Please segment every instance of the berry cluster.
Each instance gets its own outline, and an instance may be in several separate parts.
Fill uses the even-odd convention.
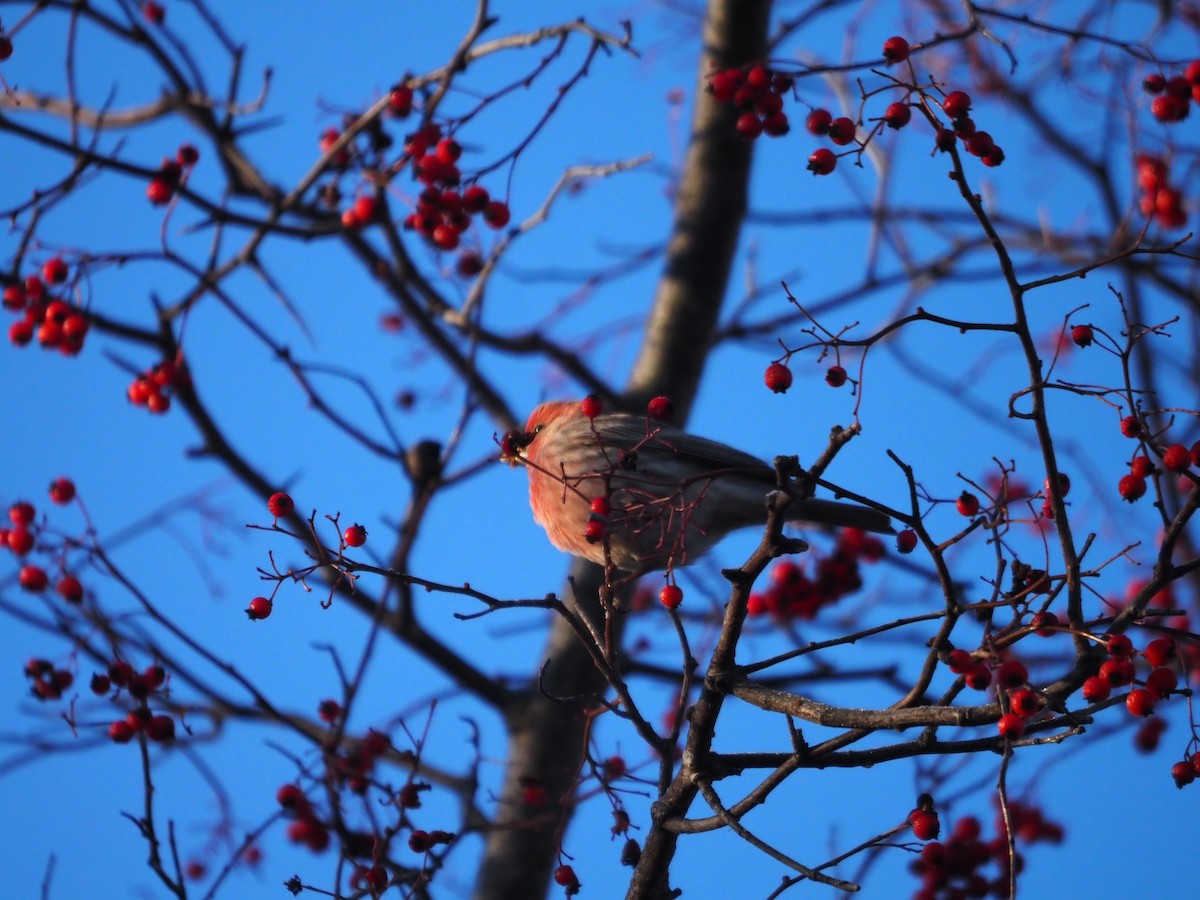
[[[149,666],[140,674],[127,661],[117,660],[109,666],[107,674],[99,673],[93,675],[90,686],[93,693],[101,697],[114,690],[113,700],[122,690],[138,704],[123,718],[113,721],[108,730],[109,737],[116,743],[128,743],[140,733],[156,743],[169,743],[175,739],[175,721],[169,714],[152,712],[149,706],[150,698],[166,686],[167,672],[162,666],[155,664]]]
[[[1145,430],[1138,416],[1128,416],[1121,420],[1120,426],[1123,436],[1138,440],[1143,447],[1147,447],[1158,456],[1163,469],[1181,477],[1180,488],[1185,491],[1191,490],[1194,485],[1189,471],[1194,467],[1200,467],[1200,441],[1194,442],[1190,448],[1178,443],[1167,445],[1148,442],[1145,438]],[[1118,492],[1123,500],[1134,503],[1147,493],[1147,479],[1159,474],[1161,470],[1150,457],[1144,454],[1135,454],[1129,464],[1130,472],[1121,477],[1118,483]]]
[[[1194,101],[1200,103],[1200,60],[1194,60],[1187,66],[1183,75],[1176,75],[1169,78],[1159,73],[1152,73],[1143,79],[1143,88],[1149,94],[1154,95],[1154,99],[1151,103],[1151,113],[1156,120],[1165,123],[1177,122],[1186,118],[1190,111],[1190,103]]]
[[[814,575],[810,578],[801,565],[789,560],[778,563],[772,571],[767,592],[751,594],[747,602],[747,614],[753,617],[768,615],[777,620],[811,620],[825,607],[860,589],[863,583],[859,566],[860,561],[874,562],[885,554],[884,546],[878,538],[859,529],[847,528],[841,530],[831,554],[818,559]]]
[[[177,390],[190,385],[190,376],[181,357],[174,360],[164,359],[147,370],[137,375],[127,390],[128,400],[135,406],[145,407],[151,414],[163,414],[170,409],[172,394]]]
[[[965,816],[956,822],[949,837],[943,842],[927,843],[909,869],[921,879],[922,885],[913,895],[913,900],[949,900],[955,898],[996,896],[1005,897],[1009,895],[1009,874],[1013,866],[1019,872],[1024,864],[1021,855],[1010,856],[1005,818],[998,814],[996,818],[997,837],[984,841],[981,822],[974,816]],[[1045,842],[1057,844],[1064,839],[1063,829],[1059,824],[1046,820],[1040,810],[1031,806],[1010,801],[1008,812],[1014,827],[1015,840],[1027,844]],[[988,866],[993,862],[1000,868],[999,874],[989,873]]]
[[[790,126],[787,115],[783,112],[784,96],[793,87],[793,77],[784,73],[774,72],[762,65],[756,65],[746,70],[732,67],[715,73],[709,77],[708,89],[716,102],[733,104],[740,112],[736,125],[737,134],[746,139],[754,140],[764,133],[771,137],[779,137],[789,132]]]
[[[10,505],[9,518],[12,527],[0,527],[0,548],[6,547],[23,562],[18,574],[18,582],[22,589],[31,593],[40,593],[46,590],[50,582],[50,578],[45,568],[23,560],[35,549],[40,528],[36,522],[36,508],[28,501],[20,501]],[[79,579],[64,568],[54,588],[60,597],[70,603],[77,605],[83,602],[84,589]],[[50,485],[50,496],[54,503],[68,504],[75,496],[75,486],[69,479],[59,478]]]
[[[28,345],[35,337],[44,349],[56,349],[65,356],[75,356],[82,350],[90,325],[85,313],[67,299],[50,296],[50,286],[64,285],[69,275],[69,267],[62,257],[55,256],[43,265],[40,273],[27,276],[24,281],[8,285],[3,289],[2,304],[6,310],[22,314],[22,318],[10,325],[9,340],[18,347]]]
[[[979,130],[969,114],[972,106],[972,98],[965,91],[952,91],[944,96],[940,103],[943,113],[951,119],[951,128],[939,127],[935,137],[935,147],[945,153],[960,139],[968,153],[980,159],[985,166],[996,167],[1002,164],[1005,158],[1004,152],[988,132]]]
[[[1100,666],[1097,673],[1084,680],[1082,691],[1084,698],[1093,703],[1107,700],[1113,690],[1133,685],[1137,682],[1136,662],[1139,654],[1150,668],[1140,687],[1134,687],[1126,697],[1126,708],[1133,716],[1146,717],[1152,714],[1157,703],[1166,699],[1178,689],[1179,677],[1175,669],[1180,654],[1174,638],[1162,637],[1151,640],[1141,652],[1137,651],[1129,637],[1121,632],[1108,635],[1105,645],[1109,657]]]
[[[1183,196],[1181,190],[1168,184],[1168,166],[1166,160],[1143,152],[1134,157],[1138,186],[1142,192],[1139,204],[1140,211],[1148,217],[1153,217],[1162,228],[1180,228],[1187,224],[1187,214],[1183,206]]]
[[[31,692],[34,697],[43,701],[61,698],[63,692],[70,688],[74,681],[74,675],[68,669],[58,669],[49,661],[38,658],[32,658],[26,664],[24,670],[25,675],[31,680]]]
[[[159,172],[151,181],[147,187],[146,194],[151,203],[156,206],[167,204],[186,180],[199,158],[199,152],[195,146],[186,143],[180,146],[174,159],[167,157],[163,159]]]

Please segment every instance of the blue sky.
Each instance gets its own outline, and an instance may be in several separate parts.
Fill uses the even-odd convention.
[[[145,349],[95,335],[79,359],[0,346],[7,440],[0,442],[0,502],[27,498],[48,509],[43,487],[60,474],[72,477],[103,540],[135,531],[110,547],[114,560],[162,610],[286,709],[307,715],[339,686],[328,646],[352,666],[362,653],[364,626],[344,603],[327,610],[296,586],[282,588],[271,620],[251,625],[242,613],[270,553],[298,562],[286,541],[244,525],[270,523],[264,508],[212,461],[194,458],[200,437],[178,411],[154,418],[124,401],[130,372],[155,362]],[[655,262],[582,291],[578,275],[626,261],[665,239],[671,187],[694,101],[695,22],[658,4],[496,3],[497,36],[583,15],[606,31],[631,18],[641,56],[602,55],[515,166],[487,178],[521,221],[536,210],[564,168],[652,156],[650,163],[559,200],[546,223],[521,238],[487,291],[486,314],[493,327],[516,332],[549,321],[552,335],[584,351],[615,385],[623,383],[659,269]],[[2,666],[6,701],[0,807],[7,811],[0,863],[13,896],[35,896],[53,858],[52,895],[159,896],[140,837],[120,812],[141,809],[137,751],[98,738],[114,710],[81,697],[81,738],[73,739],[53,708],[26,699],[21,667],[30,655],[74,664],[63,643],[6,617]],[[839,460],[834,480],[898,505],[906,489],[886,450],[912,464],[932,496],[945,500],[1009,459],[1030,483],[1040,482],[1028,428],[1005,419],[1007,397],[1024,383],[1015,345],[1001,336],[918,327],[872,351],[859,412],[865,432]],[[253,159],[281,185],[296,181],[316,160],[316,137],[345,111],[364,108],[407,72],[422,72],[447,60],[474,10],[472,4],[288,4],[213,3],[214,12],[247,50],[243,98],[254,96],[263,67],[274,69],[262,130],[246,140]],[[1133,753],[1129,726],[1095,741],[1021,750],[1007,775],[1013,796],[1030,795],[1068,829],[1064,847],[1030,849],[1021,897],[1059,897],[1065,883],[1082,896],[1183,896],[1195,872],[1178,839],[1194,832],[1193,799],[1166,775],[1187,739],[1185,701],[1172,702],[1164,744],[1149,758]],[[209,302],[190,317],[185,347],[201,396],[216,408],[231,443],[306,509],[364,523],[379,555],[409,496],[404,474],[313,417],[292,377],[222,309]],[[247,311],[300,359],[354,371],[375,389],[402,441],[452,439],[461,413],[462,390],[412,333],[380,330],[387,297],[336,244],[270,241],[261,258],[295,303],[304,327],[247,272],[227,283]],[[780,278],[806,303],[833,296],[870,263],[869,235],[851,224],[787,230],[766,214],[833,207],[874,192],[877,172],[845,165],[825,180],[803,171],[814,140],[799,129],[804,107],[796,102],[791,137],[759,146],[750,217],[730,296],[761,291],[754,318],[787,314]],[[527,514],[524,475],[497,464],[439,496],[413,557],[412,574],[512,598],[559,591],[565,563]],[[825,386],[815,352],[795,358],[796,387],[779,397],[761,387],[762,368],[780,352],[774,340],[805,341],[795,323],[748,345],[724,345],[711,356],[690,426],[764,456],[790,451],[812,460],[832,425],[851,421],[855,398]],[[174,819],[185,860],[219,845],[220,801],[205,773],[224,784],[238,835],[263,823],[303,744],[265,729],[231,722],[218,736],[155,758],[160,820]],[[900,821],[925,783],[922,767],[902,762],[869,770],[802,772],[746,825],[806,862],[817,862]],[[1051,400],[1061,415],[1060,449],[1078,477],[1073,512],[1097,537],[1096,559],[1117,553],[1132,534],[1144,542],[1096,579],[1097,591],[1116,596],[1153,561],[1152,512],[1144,505],[1117,510],[1112,490],[1130,453],[1109,406],[1071,396]],[[429,698],[438,697],[428,753],[453,769],[470,758],[468,715],[486,731],[484,784],[499,781],[501,724],[411,655],[389,644],[374,656],[349,726],[357,731],[401,717],[414,733],[424,729]],[[32,260],[85,249],[112,254],[160,250],[164,214],[145,203],[142,181],[118,175],[99,178],[46,217]],[[1071,230],[1099,214],[1084,186],[1070,182],[999,104],[980,98],[976,118],[1005,136],[1006,166],[972,173],[997,210]],[[539,659],[546,617],[517,611],[461,623],[450,614],[475,608],[436,593],[421,600],[428,626],[496,677],[528,674]],[[783,873],[754,850],[721,834],[681,841],[677,880],[690,896],[767,896]],[[534,87],[487,110],[462,136],[467,158],[480,165],[513,147],[582,59],[582,42]],[[135,105],[157,97],[161,80],[139,59],[83,28],[76,75],[84,102]],[[92,267],[85,294],[105,314],[147,326],[153,297],[174,300],[186,284],[162,262]],[[589,897],[619,896],[628,878],[607,835],[609,812],[600,800],[582,810],[565,841]],[[49,12],[31,23],[0,72],[15,87],[54,90],[63,85],[63,16]],[[939,160],[927,156],[928,133],[895,134],[893,197],[962,212]],[[333,863],[289,846],[278,824],[263,837],[260,871],[237,875],[225,896],[275,896],[291,873],[324,886]],[[485,354],[480,363],[520,416],[544,397],[577,395],[579,388],[538,360]],[[1116,332],[1120,316],[1102,275],[1038,292],[1034,330],[1049,342],[1068,311],[1087,303],[1086,319]],[[1007,297],[992,277],[935,288],[922,301],[951,318],[1003,317]],[[1049,76],[1038,88],[1063,104],[1062,121],[1082,147],[1097,147],[1111,136],[1100,102]],[[890,617],[929,607],[930,588],[918,578],[884,580],[881,568],[853,609],[860,617]],[[537,64],[542,49],[482,61],[446,107],[457,114]],[[8,170],[0,201],[6,208],[66,165],[0,135]],[[957,799],[942,816],[992,815],[987,788],[997,778],[998,757],[982,758],[950,776],[944,793]],[[787,732],[775,718],[733,709],[718,734],[723,749],[787,748]],[[757,538],[745,533],[683,579],[690,599],[720,605],[718,566],[740,563]],[[126,157],[148,166],[195,134],[174,121],[120,135]],[[909,302],[902,283],[823,320],[870,332]],[[882,4],[857,33],[862,59],[892,32],[927,39],[936,26],[916,14],[899,23]],[[900,849],[881,855],[867,877],[867,896],[904,896],[916,888]],[[388,434],[362,393],[339,379],[321,380],[340,410],[375,438]],[[1118,377],[1111,355],[1073,351],[1058,363],[1060,376],[1079,383],[1111,383]],[[923,635],[849,652],[838,661],[853,667],[897,659],[912,674]],[[476,417],[462,434],[451,472],[494,456],[494,424]],[[955,556],[969,595],[983,597],[995,563],[980,541]],[[169,247],[202,262],[208,237],[187,232],[199,216],[184,207],[165,225]],[[659,609],[634,624],[653,659],[672,665],[677,657]],[[467,840],[438,881],[449,896],[468,893],[478,839]],[[604,722],[598,746],[648,768],[633,733]],[[767,657],[798,638],[761,623],[746,640],[747,655]],[[831,19],[805,42],[812,52],[839,59],[846,23]],[[1027,35],[1013,41],[1024,71],[1052,71],[1053,55]],[[429,828],[455,826],[453,801],[434,789],[422,813]],[[1131,88],[1138,146],[1157,146],[1164,136]],[[169,28],[189,40],[202,31],[187,3],[167,3]],[[86,583],[110,609],[133,609],[119,586],[92,573]],[[437,273],[453,261],[417,250],[421,267],[454,297],[462,283]],[[225,85],[221,54],[201,37],[200,63],[216,87]],[[77,509],[49,509],[53,528],[78,536],[86,526]],[[946,538],[962,524],[947,505],[931,513],[930,529]],[[211,148],[202,143],[197,188],[216,186]],[[1024,558],[1037,558],[1041,541],[1031,530],[1012,537]],[[228,678],[190,656],[196,671],[245,701]],[[1162,53],[1190,53],[1194,35],[1166,35]],[[833,104],[828,87],[807,82],[803,102]],[[876,263],[885,275],[901,267],[886,240]],[[1183,327],[1160,350],[1169,364],[1190,333]],[[912,237],[917,254],[941,241],[933,227]],[[813,640],[836,633],[837,617],[801,632]],[[708,647],[712,630],[695,621],[692,647]],[[5,601],[32,603],[8,580],[0,583]],[[409,413],[389,401],[406,389],[417,397]],[[54,747],[21,757],[30,735]],[[0,12],[10,25],[28,4],[4,5]],[[647,825],[643,802],[630,797],[635,824]],[[1094,731],[1128,724],[1116,709]],[[1193,405],[1191,387],[1164,405]],[[1111,152],[1130,154],[1123,127]],[[82,690],[93,667],[85,661],[76,676]],[[1194,144],[1194,120],[1175,135]],[[1163,320],[1176,310],[1150,296]],[[722,782],[730,797],[750,781]],[[876,689],[857,702],[888,703]],[[668,705],[647,688],[648,708]],[[817,695],[849,703],[830,686]],[[18,235],[2,238],[9,259]]]

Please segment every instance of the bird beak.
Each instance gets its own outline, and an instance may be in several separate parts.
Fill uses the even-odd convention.
[[[529,446],[535,436],[533,432],[525,432],[514,430],[506,433],[500,440],[500,460],[514,467],[524,461],[520,451]]]

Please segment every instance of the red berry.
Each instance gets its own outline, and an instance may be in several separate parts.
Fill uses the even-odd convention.
[[[484,262],[478,253],[469,250],[462,252],[456,262],[455,270],[460,277],[469,278],[479,274],[484,269]]]
[[[294,503],[291,497],[287,493],[281,492],[275,492],[268,500],[267,504],[269,513],[276,518],[285,517],[291,515],[294,510]]]
[[[1176,75],[1166,80],[1164,87],[1167,94],[1185,102],[1191,100],[1192,90],[1192,82],[1184,75]]]
[[[960,648],[956,648],[948,653],[947,663],[953,673],[959,674],[963,674],[969,671],[974,666],[975,662],[973,658],[969,652]]]
[[[806,118],[805,123],[806,130],[811,134],[818,136],[828,134],[833,118],[830,112],[821,108],[813,110]]]
[[[23,556],[29,552],[33,548],[35,541],[32,533],[26,528],[21,525],[8,531],[6,535],[6,541],[9,548],[12,552],[18,556]]]
[[[901,62],[908,58],[910,52],[910,48],[909,44],[905,38],[898,36],[894,36],[887,39],[884,43],[882,53],[885,60],[890,64]]]
[[[270,599],[263,597],[255,597],[250,602],[246,612],[247,616],[253,621],[264,619],[270,616],[273,607],[273,603]]]
[[[1174,660],[1177,651],[1174,639],[1167,637],[1161,637],[1153,640],[1145,647],[1143,654],[1150,665],[1155,668],[1167,665]]]
[[[761,65],[756,65],[746,74],[746,84],[758,91],[763,91],[769,88],[772,82],[771,72],[765,67]]]
[[[146,196],[153,205],[163,205],[170,201],[174,189],[172,185],[165,179],[161,177],[155,177],[149,184],[146,191]]]
[[[146,736],[155,742],[164,743],[172,741],[175,736],[175,724],[173,719],[167,715],[160,714],[152,717],[146,724]]]
[[[1032,689],[1026,688],[1020,688],[1011,692],[1009,696],[1010,708],[1013,713],[1024,719],[1030,718],[1040,709],[1041,703],[1040,695]]]
[[[590,543],[594,544],[604,540],[608,533],[608,526],[606,522],[599,518],[589,518],[584,529],[584,537]]]
[[[744,82],[744,77],[739,69],[727,69],[712,76],[710,80],[710,86],[715,100],[724,103],[730,102]]]
[[[835,169],[837,162],[837,158],[834,153],[827,148],[817,148],[809,157],[807,168],[816,175],[826,175],[831,173]]]
[[[1166,79],[1161,73],[1152,73],[1143,78],[1143,89],[1150,94],[1159,94],[1166,88]]]
[[[1171,774],[1177,787],[1181,788],[1192,782],[1197,777],[1191,763],[1184,761],[1174,763],[1171,770]]]
[[[1094,337],[1093,329],[1090,325],[1084,324],[1073,326],[1071,334],[1073,342],[1080,347],[1088,347],[1093,343]]]
[[[1035,614],[1032,618],[1030,623],[1037,635],[1044,637],[1054,634],[1060,624],[1056,614],[1048,611],[1044,611]]]
[[[1134,716],[1143,717],[1150,715],[1153,711],[1156,698],[1146,689],[1137,688],[1131,691],[1126,697],[1126,705],[1129,712]]]
[[[1147,487],[1145,478],[1139,475],[1130,474],[1122,477],[1119,482],[1118,488],[1121,498],[1130,503],[1134,502],[1143,496],[1146,492]]]
[[[21,528],[29,526],[33,521],[36,515],[35,507],[30,503],[26,501],[18,501],[10,506],[9,513],[9,517],[14,526]]]
[[[7,36],[0,34],[0,61],[7,60],[13,54],[13,45],[11,41]]]
[[[62,258],[57,256],[44,263],[42,270],[42,276],[45,282],[52,284],[59,284],[65,281],[69,273],[68,266]]]
[[[1171,693],[1175,691],[1178,685],[1178,677],[1172,669],[1167,667],[1159,667],[1154,669],[1147,675],[1145,683],[1146,690],[1156,699],[1164,699]]]
[[[755,112],[745,112],[740,115],[736,122],[736,130],[739,136],[748,140],[753,140],[759,137],[763,130],[763,122]]]
[[[347,546],[356,548],[364,545],[367,538],[367,531],[364,526],[357,524],[353,524],[345,529],[342,536],[343,541]]]
[[[446,165],[452,165],[458,160],[462,152],[462,148],[460,144],[452,138],[443,138],[436,146],[435,154],[440,162]]]
[[[839,388],[845,384],[847,380],[847,374],[842,366],[836,365],[828,368],[825,378],[828,385],[835,388]]]
[[[886,109],[883,118],[883,120],[887,126],[893,129],[899,129],[905,126],[911,119],[911,110],[907,103],[900,102],[896,102],[889,105]]]
[[[1177,122],[1187,117],[1190,110],[1189,101],[1169,93],[1165,93],[1154,98],[1151,104],[1151,113],[1156,120],[1165,123]]]
[[[957,511],[962,515],[966,517],[972,517],[978,514],[980,506],[978,498],[973,494],[963,490],[956,502]]]
[[[763,122],[763,132],[772,137],[779,137],[787,134],[790,130],[790,123],[786,114],[782,112],[775,112],[764,117]]]
[[[103,696],[107,694],[111,687],[110,679],[107,675],[99,673],[94,673],[91,679],[89,687],[93,694],[97,696]]]
[[[591,513],[598,516],[605,517],[610,514],[610,502],[604,497],[596,497],[591,500],[590,507]]]
[[[487,225],[494,229],[501,229],[509,223],[511,215],[508,205],[500,201],[489,201],[483,209],[483,217]]]
[[[847,117],[840,117],[833,120],[829,125],[828,134],[832,143],[841,146],[847,145],[854,141],[856,130],[855,122]]]
[[[9,341],[16,346],[24,346],[29,344],[32,340],[34,333],[34,326],[32,322],[27,320],[23,320],[12,323],[9,329]]]
[[[781,363],[775,362],[768,366],[764,376],[764,382],[769,389],[776,393],[785,393],[792,384],[793,378],[791,371],[787,366]]]
[[[49,492],[51,500],[58,504],[64,504],[68,503],[75,497],[76,491],[74,484],[70,479],[64,478],[59,478],[50,484]]]
[[[1164,466],[1170,471],[1175,472],[1182,472],[1189,468],[1191,461],[1191,457],[1188,448],[1181,444],[1175,444],[1168,447],[1164,452],[1162,457]]]
[[[660,601],[662,605],[669,609],[675,609],[681,604],[683,597],[683,592],[677,585],[671,584],[665,586],[660,593]]]
[[[651,418],[661,420],[670,418],[674,411],[674,406],[673,402],[669,397],[660,395],[653,398],[649,401],[647,409],[648,414]]]
[[[325,723],[332,723],[336,721],[341,713],[341,708],[337,701],[331,699],[327,699],[320,702],[318,706],[318,715]]]
[[[21,588],[32,593],[40,593],[48,586],[48,577],[45,571],[38,567],[30,564],[22,567],[19,572],[18,579]]]
[[[909,815],[909,820],[914,836],[923,841],[936,839],[940,831],[940,824],[936,812],[921,810],[915,810]]]
[[[83,587],[78,578],[72,575],[65,575],[56,584],[56,591],[62,598],[71,603],[76,604],[81,603],[84,595]]]
[[[110,725],[108,733],[111,740],[117,743],[127,743],[133,739],[135,733],[134,729],[125,719],[115,721]]]
[[[946,95],[942,102],[942,110],[952,119],[960,119],[966,115],[970,110],[972,101],[970,95],[962,91],[954,91]]]
[[[995,675],[997,683],[1001,686],[1009,689],[1021,686],[1028,682],[1028,674],[1026,666],[1018,660],[1008,660],[997,668]]]
[[[554,873],[554,879],[557,884],[566,888],[568,895],[578,892],[580,887],[580,883],[574,871],[572,866],[564,864],[557,867]]]
[[[989,133],[984,131],[977,131],[965,140],[965,146],[968,152],[978,157],[982,157],[986,156],[995,148],[995,144]]]
[[[1111,692],[1111,685],[1106,678],[1099,676],[1091,676],[1085,680],[1082,686],[1082,691],[1084,698],[1090,702],[1101,702],[1107,699]]]
[[[914,550],[917,544],[917,534],[911,529],[904,529],[896,536],[896,546],[899,553],[904,554],[909,554]]]
[[[432,241],[439,249],[448,251],[456,249],[460,241],[459,232],[449,225],[443,224],[435,227],[431,237]]]
[[[1131,659],[1134,654],[1134,648],[1131,639],[1124,633],[1116,632],[1106,636],[1105,643],[1105,649],[1110,656],[1117,659]]]
[[[1141,436],[1142,432],[1141,424],[1137,417],[1132,415],[1126,417],[1121,420],[1120,427],[1121,433],[1128,438],[1136,438]]]
[[[1140,455],[1133,458],[1130,464],[1132,474],[1145,478],[1153,475],[1156,471],[1156,467],[1148,456]]]
[[[998,730],[1001,736],[1010,739],[1015,739],[1019,738],[1023,735],[1025,728],[1025,720],[1020,716],[1013,712],[1009,712],[1001,716],[998,722]]]
[[[413,90],[405,85],[399,85],[390,92],[388,103],[388,107],[390,114],[398,118],[405,118],[411,113],[413,104]]]
[[[165,15],[165,10],[161,5],[153,0],[147,0],[142,6],[142,11],[143,15],[147,21],[153,24],[160,24],[164,21]]]
[[[1099,676],[1107,681],[1111,687],[1123,687],[1133,682],[1135,671],[1133,663],[1128,659],[1109,659],[1102,664],[1099,671]]]
[[[591,394],[582,400],[580,408],[583,415],[590,420],[594,419],[603,413],[604,409],[604,402],[602,397],[596,394]]]
[[[983,690],[988,687],[991,681],[991,671],[984,662],[977,662],[968,670],[965,676],[965,681],[968,686],[975,690]]]

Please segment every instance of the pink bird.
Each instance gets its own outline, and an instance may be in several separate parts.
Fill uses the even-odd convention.
[[[530,502],[535,520],[545,529],[553,545],[564,551],[604,565],[606,543],[614,565],[636,574],[685,565],[698,559],[733,530],[767,523],[766,495],[777,488],[776,471],[762,460],[719,442],[691,435],[671,425],[629,413],[602,413],[589,418],[579,403],[562,401],[542,404],[530,416],[524,431],[505,435],[502,458],[525,463],[530,483]],[[890,517],[867,506],[810,498],[795,510],[795,520],[892,534]]]

